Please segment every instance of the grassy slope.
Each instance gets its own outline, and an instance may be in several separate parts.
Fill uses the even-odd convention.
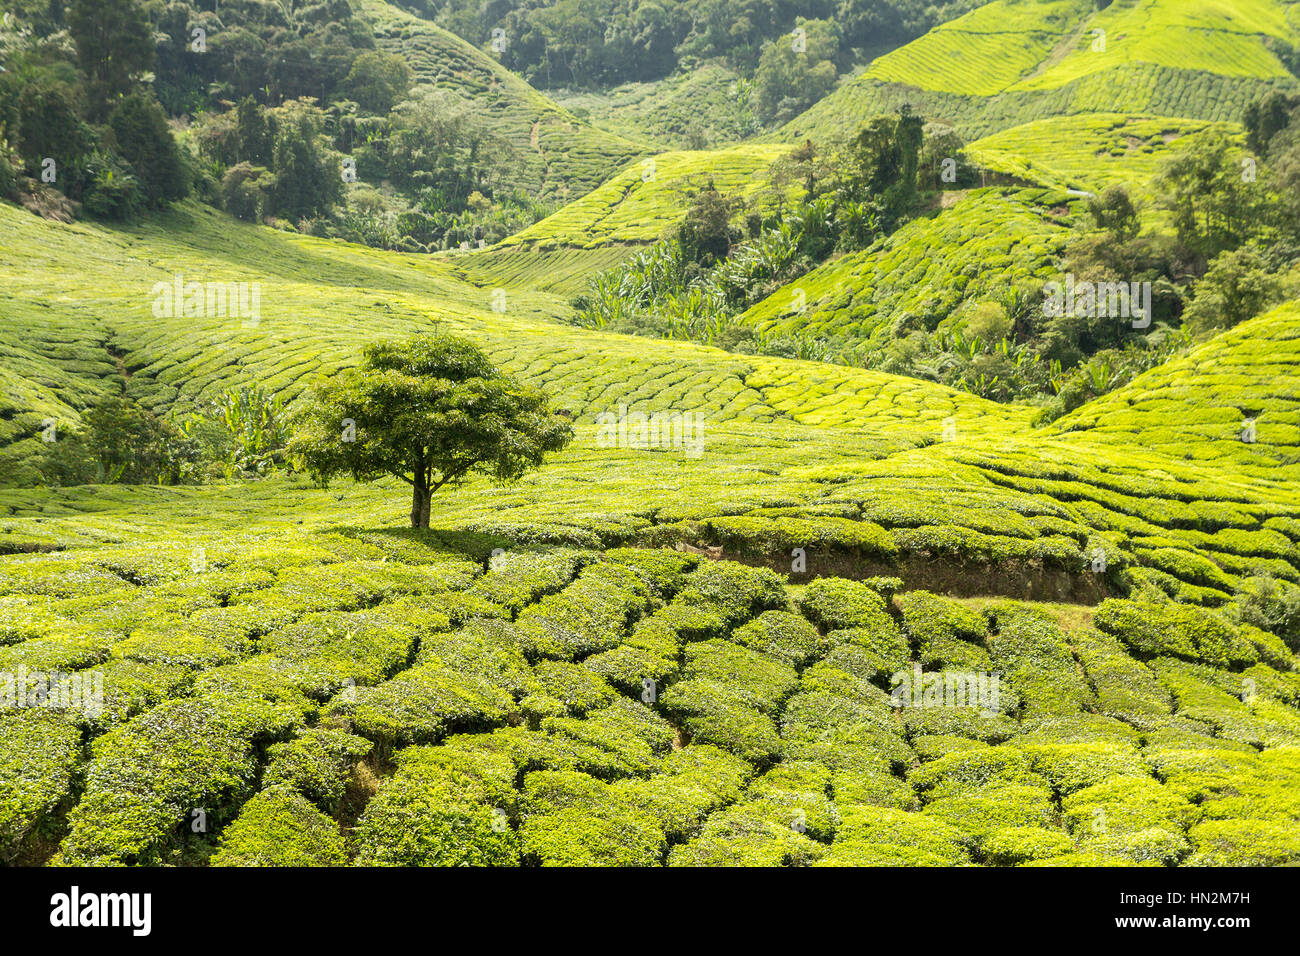
[[[1293,303],[1220,335],[1188,355],[1151,370],[1128,385],[1097,400],[1058,421],[1052,429],[1060,434],[1080,434],[1118,444],[1131,444],[1202,462],[1216,469],[1227,467],[1263,478],[1300,481],[1300,389],[1295,384],[1300,374],[1300,303]],[[1243,420],[1256,420],[1256,443],[1240,442]]]
[[[418,81],[448,88],[473,101],[478,111],[515,150],[512,185],[539,198],[564,200],[579,197],[605,180],[611,170],[650,150],[645,142],[604,131],[582,121],[460,37],[380,0],[362,0],[361,10],[374,26],[379,48],[403,55],[414,71]]]
[[[490,286],[521,286],[569,296],[585,287],[589,276],[620,263],[637,247],[657,240],[683,219],[691,193],[711,182],[721,191],[751,198],[766,188],[768,167],[788,150],[783,146],[749,144],[711,151],[673,151],[646,158],[628,167],[588,194],[483,252],[453,253],[449,259],[458,275],[474,283]]]
[[[945,496],[972,483],[998,495],[1003,476],[1052,452],[1069,461],[1072,441],[1085,439],[1089,455],[1120,471],[1165,472],[1170,496],[1185,497],[1188,484],[1237,502],[1262,521],[1293,494],[1273,486],[1280,474],[1240,460],[1242,477],[1203,473],[1194,462],[1220,456],[1215,428],[1195,432],[1192,452],[1146,444],[1134,449],[1123,435],[1029,434],[1029,410],[1001,406],[920,382],[861,370],[730,354],[702,346],[590,332],[554,323],[565,304],[546,294],[510,288],[504,314],[490,309],[490,290],[466,284],[439,260],[395,255],[236,224],[194,206],[131,231],[51,224],[7,205],[0,210],[5,230],[6,351],[25,355],[27,374],[5,377],[11,437],[32,449],[40,417],[61,417],[112,383],[117,364],[129,374],[128,390],[159,411],[190,406],[231,385],[254,380],[292,401],[316,373],[356,363],[362,345],[377,336],[406,334],[439,323],[477,339],[504,367],[554,391],[560,403],[574,411],[588,438],[575,460],[611,459],[615,483],[643,480],[642,455],[592,448],[593,415],[623,405],[646,410],[692,410],[704,413],[716,442],[703,465],[669,455],[649,456],[692,487],[692,497],[706,513],[735,513],[762,502],[859,501],[871,490],[898,482],[957,526],[966,521]],[[235,318],[156,320],[149,310],[151,284],[179,271],[188,277],[262,282],[262,318],[257,328],[243,329]],[[576,486],[543,478],[533,517],[554,513]],[[648,507],[635,494],[612,506],[596,485],[581,496],[589,507],[634,514]],[[1290,395],[1289,367],[1253,385],[1252,395]],[[741,494],[716,476],[733,468],[768,489],[759,495]],[[1104,533],[1125,527],[1108,509],[1076,522]],[[946,478],[961,448],[993,455]],[[1165,522],[1163,510],[1132,502],[1119,507]],[[940,442],[948,417],[954,417],[961,441]],[[166,490],[162,496],[211,495],[211,491]],[[1250,345],[1250,333],[1234,333],[1237,351]],[[997,191],[967,198],[973,205],[993,200]],[[871,461],[878,453],[889,456],[880,471]],[[1178,535],[1182,520],[1173,520],[1166,533]],[[769,460],[749,454],[758,442]],[[378,501],[369,489],[349,493]]]
[[[955,20],[938,26],[919,39],[875,60],[864,74],[867,78],[935,91],[990,96],[1009,87],[1047,58],[1062,37],[1075,29],[1093,6],[1085,0],[1045,0],[1028,3],[1011,0],[995,0]]]
[[[715,349],[588,332],[550,321],[568,307],[554,296],[510,287],[502,314],[491,309],[492,289],[463,282],[449,263],[425,257],[396,255],[233,223],[205,207],[191,206],[127,232],[88,225],[57,227],[9,205],[0,208],[4,224],[6,311],[4,346],[28,364],[12,366],[24,376],[11,380],[10,417],[22,416],[22,431],[31,434],[36,418],[85,404],[115,371],[115,353],[129,376],[129,392],[159,411],[193,404],[240,380],[254,379],[291,401],[317,371],[356,363],[361,344],[380,334],[404,335],[438,322],[472,335],[509,367],[550,386],[574,411],[604,410],[602,396],[631,381],[646,382],[636,397],[668,407],[688,391],[708,408],[735,417],[768,421],[779,413],[762,395],[746,387],[743,378],[774,360],[739,358]],[[153,285],[179,272],[191,281],[243,281],[261,283],[261,320],[255,328],[245,328],[238,318],[154,319],[151,309]],[[934,403],[936,420],[973,401],[957,393],[921,388],[919,403]],[[861,395],[853,411],[873,401],[883,377],[863,372],[842,380],[841,387]],[[583,363],[593,352],[605,356],[599,364]],[[980,402],[978,415],[988,415],[992,407]]]
[[[475,771],[444,778],[411,764],[370,763],[379,783],[358,836],[364,854],[413,844],[367,828],[389,807],[402,834],[435,833],[448,806],[484,816],[442,846],[492,839],[489,807],[506,806],[530,860],[661,861],[1018,862],[1051,851],[1070,863],[1300,861],[1287,832],[1300,730],[1290,652],[1276,642],[1256,648],[1233,630],[1234,659],[1184,646],[1165,656],[1129,656],[1140,636],[1090,631],[1091,609],[1050,603],[986,606],[997,628],[954,642],[889,640],[892,622],[816,637],[809,649],[700,643],[690,632],[634,630],[630,618],[671,618],[607,576],[483,574],[489,550],[692,542],[788,567],[790,547],[806,547],[812,572],[874,569],[966,593],[1094,602],[1100,595],[1085,554],[1100,545],[1134,583],[1191,603],[1222,604],[1241,576],[1261,568],[1300,581],[1300,503],[1295,492],[1294,309],[1255,321],[1213,343],[1169,379],[1192,379],[1175,414],[1188,421],[1234,380],[1261,409],[1261,447],[1242,455],[1226,428],[1189,428],[1175,448],[1145,416],[1139,383],[1163,400],[1168,386],[1151,376],[1043,434],[1030,432],[1026,413],[910,380],[808,363],[732,356],[704,347],[582,332],[549,321],[564,306],[545,294],[512,290],[504,315],[446,264],[239,225],[193,206],[129,231],[52,224],[3,205],[0,226],[8,421],[41,389],[71,407],[112,380],[115,348],[136,392],[162,409],[251,378],[291,396],[311,374],[354,363],[363,342],[444,322],[478,340],[506,367],[552,388],[578,415],[578,441],[543,470],[510,487],[481,479],[437,497],[433,536],[400,533],[405,493],[396,483],[316,489],[291,479],[189,488],[26,489],[0,491],[0,548],[57,547],[64,553],[0,556],[1,665],[104,670],[110,713],[83,731],[97,738],[93,754],[60,743],[83,732],[55,718],[0,717],[9,766],[0,794],[7,827],[44,824],[67,860],[128,860],[166,846],[192,806],[208,806],[215,830],[258,840],[251,793],[265,774],[260,745],[317,723],[347,726],[408,759],[501,749],[503,789],[476,789]],[[1002,673],[1002,716],[945,710],[889,711],[879,675],[913,662]],[[147,314],[150,283],[179,269],[188,276],[263,282],[263,321],[251,330],[216,320],[158,320]],[[619,405],[706,413],[703,454],[600,448],[590,415]],[[515,634],[580,638],[589,645],[484,648],[438,613],[518,614]],[[703,598],[674,583],[697,622],[726,609],[725,639],[761,609],[728,585],[701,583]],[[537,770],[580,771],[619,783],[556,817]],[[698,806],[669,790],[680,759],[714,761],[700,782],[725,797]],[[767,597],[817,621],[839,612],[793,585]],[[685,799],[690,824],[663,843],[676,818],[644,813]],[[657,676],[662,696],[652,709],[639,704],[641,666]],[[521,594],[510,609],[457,593]],[[807,807],[808,834],[790,831],[789,807]],[[52,842],[19,843],[33,862],[49,859]],[[211,847],[190,840],[186,862],[203,863]],[[1100,833],[1091,824],[1100,805],[1113,823]],[[802,673],[779,662],[790,652],[804,656]],[[670,759],[675,728],[691,741]],[[1236,697],[1247,675],[1258,697]]]
[[[1044,274],[1060,251],[1068,234],[1069,214],[1063,193],[993,188],[971,191],[931,217],[916,219],[870,249],[832,260],[772,294],[746,312],[741,319],[765,332],[805,330],[848,340],[872,353],[893,341],[895,323],[908,314],[930,329],[940,325],[965,301],[990,299],[1018,280]]]
[[[631,83],[600,92],[573,91],[555,93],[556,100],[573,111],[586,110],[593,125],[633,140],[652,142],[663,148],[690,148],[692,135],[703,136],[705,143],[715,148],[727,145],[746,138],[750,131],[744,127],[737,104],[735,86],[739,76],[721,61],[711,60],[659,81]]]
[[[438,496],[432,537],[402,534],[405,489],[394,482],[320,490],[286,477],[231,486],[0,490],[0,552],[57,547],[63,554],[0,555],[0,668],[104,669],[113,711],[93,727],[0,714],[0,829],[42,823],[72,861],[166,844],[194,806],[210,807],[218,831],[252,820],[267,736],[298,736],[306,723],[338,721],[386,745],[392,726],[450,745],[398,755],[506,752],[502,791],[372,761],[380,783],[367,815],[391,806],[401,834],[437,831],[445,809],[506,807],[532,861],[660,862],[1016,863],[1047,856],[1074,863],[1293,863],[1300,691],[1290,650],[1233,629],[1231,660],[1209,643],[1152,649],[1129,623],[1109,637],[1091,628],[1091,606],[1118,582],[1189,605],[1222,606],[1245,576],[1262,571],[1300,583],[1300,402],[1295,389],[1300,303],[1252,321],[1039,432],[1028,427],[1029,412],[893,376],[559,326],[566,282],[668,224],[674,214],[659,161],[656,179],[557,218],[528,244],[452,258],[402,256],[238,224],[193,205],[130,229],[56,225],[0,204],[0,447],[30,452],[42,417],[64,421],[128,373],[128,390],[160,411],[185,407],[229,385],[256,380],[292,400],[313,375],[354,364],[365,342],[443,324],[476,339],[504,367],[552,390],[576,415],[578,440],[543,470],[510,487],[479,479]],[[658,705],[640,707],[640,671],[610,686],[533,658],[507,676],[508,649],[484,650],[421,606],[517,616],[524,630],[554,606],[564,627],[590,621],[614,657],[550,649],[588,675],[647,653],[627,617],[662,615],[611,586],[586,592],[575,568],[504,610],[455,594],[481,576],[491,547],[657,545],[704,544],[788,571],[791,547],[806,547],[812,573],[902,573],[908,584],[974,595],[993,623],[943,649],[913,629],[891,645],[891,623],[827,634],[797,670],[782,671],[777,646],[751,652],[718,683],[694,638],[670,630]],[[959,300],[994,293],[1001,278],[1039,269],[1063,230],[1020,191],[985,190],[901,231],[881,248],[838,260],[804,278],[809,315],[786,315],[793,289],[782,290],[748,316],[766,329],[789,322],[869,338],[903,310],[942,319]],[[1081,142],[1066,158],[1036,153],[1031,127],[979,145],[1053,185],[1142,179],[1159,121],[1098,119],[1049,126]],[[947,709],[891,712],[882,700],[883,674],[912,664],[1000,672],[1005,712],[995,719]],[[703,454],[601,448],[592,417],[617,406],[704,413]],[[153,318],[149,288],[178,271],[190,279],[261,282],[262,320]],[[689,740],[680,758],[719,761],[706,741],[744,757],[732,790],[716,769],[673,790],[672,732]],[[556,813],[537,770],[585,771],[616,785],[594,797],[592,779],[572,808]],[[593,720],[539,721],[545,713],[582,715],[584,692],[617,704]],[[938,251],[955,247],[980,269],[958,283]],[[779,599],[830,630],[800,585]],[[1088,172],[1079,150],[1128,145],[1140,141]],[[1104,584],[1088,570],[1087,555],[1102,546],[1112,566]],[[759,608],[747,606],[720,633],[732,642]],[[1256,445],[1237,440],[1243,415],[1259,419]],[[697,615],[731,604],[726,588],[701,601]],[[790,831],[790,807],[806,810],[807,835]],[[44,838],[22,846],[40,863],[54,847]],[[1036,601],[1012,608],[988,600],[997,593]],[[363,836],[363,853],[404,842]],[[493,589],[520,587],[528,576],[499,575]],[[506,311],[488,307],[495,285],[506,287]],[[1176,614],[1168,605],[1142,617],[1166,625]],[[202,863],[209,848],[191,842],[187,863]],[[570,605],[538,599],[562,587]]]
[[[1236,125],[1153,117],[1103,113],[1038,120],[997,133],[970,144],[970,157],[983,167],[1058,188],[1097,192],[1113,185],[1125,185],[1140,195],[1145,194],[1165,151],[1180,139],[1211,131],[1233,135],[1238,131]]]
[[[1275,0],[1211,0],[1199,3],[1142,0],[1132,4],[1116,3],[1097,13],[1086,25],[1087,40],[1076,45],[1069,54],[1012,88],[1019,89],[1050,89],[1071,83],[1091,74],[1134,64],[1153,64],[1166,67],[1204,71],[1224,76],[1272,79],[1289,79],[1289,73],[1268,45],[1268,40],[1296,41],[1297,24],[1287,16],[1294,3]],[[1105,50],[1093,49],[1094,30],[1105,31]]]
[[[559,246],[599,247],[613,243],[647,243],[660,238],[666,229],[680,221],[689,202],[688,195],[712,181],[721,192],[734,193],[748,198],[766,185],[766,170],[788,150],[785,146],[747,145],[712,151],[674,151],[654,156],[631,166],[586,195],[551,216],[502,241],[501,246],[532,245],[544,248]]]
[[[862,117],[890,112],[907,103],[929,118],[945,121],[972,140],[1046,117],[1097,112],[1140,114],[1235,122],[1247,104],[1269,88],[1297,89],[1300,83],[1286,72],[1268,44],[1273,40],[1300,43],[1300,22],[1296,4],[1285,0],[1143,0],[1096,11],[1091,3],[1052,0],[997,0],[877,60],[864,75],[846,84],[777,132],[781,141],[828,138],[854,126]],[[1106,50],[1093,52],[1096,29],[1106,30]]]

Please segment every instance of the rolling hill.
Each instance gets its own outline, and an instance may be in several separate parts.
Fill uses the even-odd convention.
[[[0,209],[0,573],[0,695],[31,674],[48,675],[48,700],[98,685],[97,708],[0,706],[0,864],[109,866],[1227,866],[1300,864],[1300,636],[1294,616],[1300,581],[1300,302],[1259,314],[1042,428],[1030,403],[996,403],[915,377],[577,328],[568,296],[588,277],[665,234],[703,182],[753,197],[794,136],[849,133],[876,110],[907,101],[960,126],[984,167],[1024,182],[956,191],[869,248],[829,259],[740,316],[753,330],[834,338],[865,362],[909,330],[952,330],[965,307],[1052,273],[1079,217],[1079,194],[1122,182],[1140,196],[1171,143],[1236,127],[1238,105],[1265,88],[1292,88],[1272,42],[1297,40],[1300,5],[1279,0],[1120,0],[1104,9],[1074,0],[997,0],[882,58],[768,143],[666,152],[630,134],[676,129],[677,91],[634,107],[611,134],[578,119],[451,34],[376,0],[362,0],[382,46],[477,102],[520,151],[518,182],[540,196],[576,198],[493,248],[445,255],[402,254],[241,222],[192,199],[126,224],[54,222],[5,202]],[[241,385],[258,385],[297,411],[312,383],[359,364],[365,345],[438,329],[469,338],[501,369],[548,391],[574,422],[574,443],[516,483],[481,476],[437,494],[430,530],[403,527],[411,493],[395,480],[317,486],[297,471],[187,485],[40,485],[33,463],[100,398],[120,391],[162,418],[194,409]],[[159,311],[158,288],[240,282],[257,289],[256,313]],[[600,417],[692,415],[692,434],[608,437]],[[1090,59],[1091,30],[1106,30],[1107,52]]]
[[[652,150],[647,142],[610,133],[584,122],[458,36],[381,0],[360,0],[360,11],[373,25],[378,48],[404,57],[418,81],[450,89],[474,103],[496,132],[515,149],[507,184],[540,198],[563,201],[577,198],[604,181],[612,170]]]
[[[1286,0],[1190,0],[1181,4],[1155,0],[1118,1],[1101,10],[1086,0],[995,0],[874,61],[869,68],[778,131],[779,140],[790,142],[828,137],[856,125],[856,118],[890,112],[907,103],[927,117],[953,125],[964,137],[975,139],[1048,117],[1096,113],[1121,113],[1228,122],[1238,120],[1247,104],[1269,89],[1300,90],[1300,82],[1277,56],[1283,47],[1300,45],[1300,5]]]

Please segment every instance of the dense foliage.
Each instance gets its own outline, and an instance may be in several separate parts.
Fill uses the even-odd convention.
[[[836,24],[845,48],[877,49],[900,44],[977,5],[969,0],[934,4],[913,0],[815,0],[810,4],[779,0],[751,0],[738,4],[729,0],[669,0],[665,3],[630,0],[515,0],[485,5],[467,0],[413,0],[408,6],[476,44],[488,45],[497,37],[503,63],[541,88],[569,86],[611,86],[630,81],[659,79],[702,58],[723,57],[746,75],[762,69],[761,60],[779,47],[791,47],[791,35],[804,18]]]
[[[527,387],[498,371],[474,344],[451,336],[425,336],[403,343],[377,343],[367,347],[361,367],[322,383],[308,399],[300,430],[288,449],[322,483],[342,473],[363,481],[390,474],[412,485],[411,527],[428,528],[432,495],[445,485],[462,483],[475,471],[508,482],[539,466],[546,453],[561,450],[574,435],[566,419],[551,413],[545,392]]]

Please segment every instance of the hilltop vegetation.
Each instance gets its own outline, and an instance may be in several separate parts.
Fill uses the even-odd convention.
[[[1051,116],[1119,112],[1227,122],[1237,121],[1249,103],[1273,90],[1294,91],[1300,87],[1295,49],[1300,46],[1300,27],[1295,4],[1286,0],[1169,3],[1165,0],[1142,0],[1099,7],[1090,0],[995,0],[876,60],[866,72],[845,84],[778,131],[781,139],[792,142],[831,135],[863,115],[891,111],[904,104],[952,125],[965,137],[975,139]]]

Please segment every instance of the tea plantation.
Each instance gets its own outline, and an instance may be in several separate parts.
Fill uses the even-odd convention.
[[[433,254],[401,253],[238,220],[192,197],[125,222],[45,217],[0,201],[0,866],[657,866],[1195,867],[1300,865],[1300,300],[1281,300],[1045,422],[1041,402],[995,400],[873,368],[910,331],[957,343],[969,310],[1058,275],[1096,192],[1122,184],[1144,204],[1171,149],[1222,135],[1243,143],[1242,108],[1270,89],[1300,91],[1282,56],[1300,41],[1300,2],[993,0],[883,55],[761,143],[739,114],[726,116],[732,69],[713,59],[694,77],[565,94],[571,113],[454,33],[380,0],[360,0],[380,50],[402,56],[418,79],[466,95],[517,153],[509,184],[560,208],[492,246]],[[319,485],[291,466],[182,484],[61,484],[40,472],[44,454],[116,393],[171,422],[247,385],[296,414],[319,384],[360,365],[367,345],[433,331],[461,335],[522,383],[543,388],[574,425],[574,441],[514,483],[481,476],[435,494],[429,529],[405,528],[410,490],[395,479]],[[783,271],[735,310],[740,331],[836,343],[838,365],[575,325],[587,280],[679,230],[707,184],[756,208],[795,201],[802,176],[770,177],[808,135],[826,145],[906,103],[965,136],[980,185],[943,191],[848,251],[832,242],[792,281]],[[256,308],[166,315],[157,290],[188,282],[254,285]],[[698,415],[692,442],[608,440],[599,416]],[[695,96],[715,121],[713,149],[689,149]],[[1173,243],[1165,209],[1138,226]],[[58,706],[91,690],[96,707]]]
[[[5,490],[0,595],[6,610],[0,670],[103,675],[103,711],[18,710],[5,715],[0,830],[6,862],[247,865],[1197,865],[1294,863],[1300,696],[1293,645],[1236,614],[1259,575],[1300,582],[1294,306],[1253,321],[1036,434],[1025,411],[890,375],[588,332],[545,321],[563,306],[544,292],[512,291],[503,314],[445,264],[229,224],[189,207],[136,230],[59,226],[4,208],[9,443],[30,434],[31,416],[66,416],[125,368],[131,392],[160,408],[193,401],[219,385],[255,379],[292,398],[314,372],[352,364],[365,340],[442,321],[480,341],[506,368],[552,389],[577,415],[579,440],[552,465],[512,487],[480,480],[438,499],[431,533],[397,530],[404,501],[398,488],[344,484],[325,490],[285,477],[238,485]],[[154,320],[147,292],[160,277],[220,268],[263,281],[262,320]],[[592,414],[617,405],[706,410],[704,453],[598,447]],[[890,677],[913,670],[1001,675],[995,707],[896,707]],[[1259,423],[1255,445],[1238,438],[1243,415]],[[1025,202],[993,191],[966,202]]]
[[[1300,43],[1300,15],[1293,0],[1232,0],[1222,3],[1170,3],[1165,0],[1137,0],[1100,6],[1090,0],[994,0],[883,56],[777,132],[779,139],[791,142],[828,135],[852,122],[850,117],[888,112],[907,102],[924,115],[938,117],[974,139],[1047,117],[1121,112],[1229,122],[1238,120],[1249,103],[1272,88],[1295,92],[1300,82],[1278,56]]]

